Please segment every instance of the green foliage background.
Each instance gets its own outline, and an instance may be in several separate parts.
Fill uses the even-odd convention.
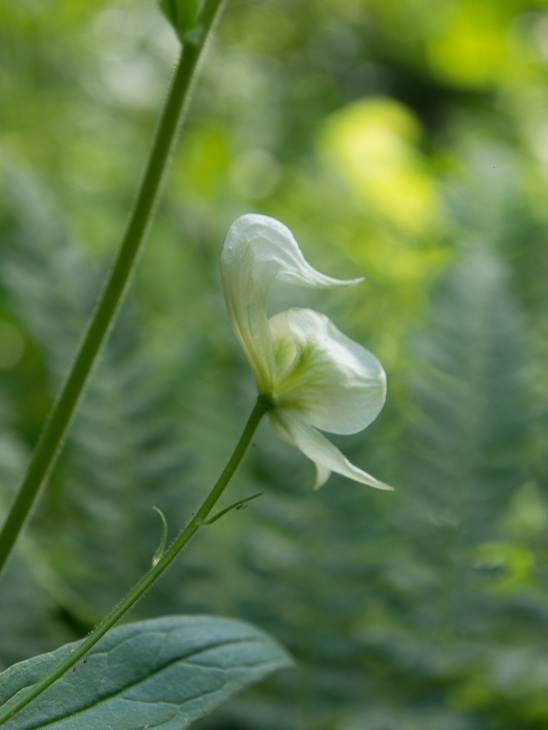
[[[162,530],[152,505],[163,509],[174,535],[223,466],[254,402],[254,382],[226,319],[217,264],[225,230],[238,215],[252,211],[273,215],[291,227],[311,264],[340,278],[366,274],[368,282],[352,291],[315,294],[277,289],[271,311],[302,303],[328,313],[344,331],[373,350],[388,370],[389,394],[385,410],[366,432],[337,442],[354,462],[396,487],[393,494],[380,493],[334,476],[320,492],[312,493],[313,468],[300,454],[277,440],[265,423],[227,497],[227,504],[261,490],[266,494],[243,511],[234,512],[203,533],[135,610],[132,619],[186,612],[234,616],[253,621],[286,644],[300,664],[238,699],[199,726],[213,730],[517,730],[548,728],[548,442],[547,138],[548,2],[506,0],[231,0],[208,58],[158,214],[126,305],[79,411],[64,454],[17,550],[0,593],[0,660],[3,666],[81,637],[148,567]],[[27,0],[0,6],[0,503],[5,511],[78,341],[122,230],[177,50],[175,37],[152,0],[109,1]]]

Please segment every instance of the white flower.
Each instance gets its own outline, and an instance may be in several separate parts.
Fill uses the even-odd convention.
[[[267,319],[266,304],[269,289],[275,279],[316,289],[357,284],[363,279],[341,281],[321,274],[308,264],[289,229],[276,220],[265,216],[250,214],[238,218],[228,231],[221,258],[221,276],[229,318],[253,372],[259,393],[268,397],[273,407],[268,416],[274,429],[283,439],[293,444],[315,463],[317,471],[316,488],[324,484],[332,471],[377,488],[391,488],[350,463],[338,449],[316,429],[337,434],[352,434],[361,431],[375,419],[384,404],[386,392],[386,376],[380,363],[370,352],[341,333],[326,316],[310,309],[293,308]]]

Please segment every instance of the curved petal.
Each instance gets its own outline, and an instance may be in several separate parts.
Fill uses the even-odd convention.
[[[321,288],[360,283],[361,279],[344,281],[325,276],[311,267],[306,261],[290,230],[275,219],[263,215],[248,214],[237,219],[228,231],[222,251],[220,268],[227,309],[232,326],[252,369],[260,392],[271,392],[275,374],[275,364],[270,332],[266,314],[266,302],[268,291],[273,281],[277,278],[286,282],[314,288]]]
[[[340,434],[350,434],[360,432],[374,420],[384,405],[386,394],[386,377],[381,364],[370,352],[340,332],[327,316],[312,310],[294,308],[270,318],[269,324],[273,342],[277,371],[277,377],[273,395],[274,401],[279,408],[289,408],[303,420],[324,431]]]
[[[275,409],[270,415],[270,421],[275,431],[285,440],[293,444],[315,463],[317,468],[317,477],[315,489],[319,488],[328,479],[330,472],[336,472],[353,480],[379,489],[388,490],[392,488],[350,463],[339,450],[325,437],[294,414],[286,410]]]

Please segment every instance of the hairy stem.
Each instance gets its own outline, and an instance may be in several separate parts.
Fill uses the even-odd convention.
[[[112,325],[124,295],[127,290],[136,261],[152,219],[172,153],[176,144],[206,44],[225,4],[225,0],[207,0],[201,15],[201,21],[204,31],[199,42],[184,45],[157,128],[146,168],[129,220],[111,271],[76,357],[59,396],[53,406],[22,482],[0,533],[0,572],[3,567],[33,505],[41,486],[47,479],[55,463],[71,420],[97,357]]]

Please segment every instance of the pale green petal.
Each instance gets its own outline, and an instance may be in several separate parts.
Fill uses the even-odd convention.
[[[315,464],[316,470],[316,479],[313,487],[315,491],[326,483],[332,473],[331,470],[316,462]]]
[[[279,408],[289,408],[303,420],[324,431],[340,434],[350,434],[360,432],[375,419],[382,408],[386,398],[386,377],[380,362],[367,350],[340,332],[328,317],[312,310],[295,308],[274,316],[268,321],[274,347],[277,376],[273,395],[274,401]]]
[[[222,281],[228,313],[232,326],[252,369],[260,392],[271,392],[275,377],[275,360],[266,313],[266,301],[269,288],[275,279],[312,288],[320,288],[355,284],[363,279],[344,281],[325,276],[311,267],[306,261],[290,230],[275,219],[259,215],[249,214],[238,218],[229,230],[224,244],[220,264]]]
[[[331,472],[336,472],[353,480],[373,487],[385,490],[391,490],[392,488],[350,463],[339,450],[324,436],[293,413],[287,410],[275,409],[270,415],[270,420],[274,429],[280,436],[294,445],[316,464],[317,470],[317,480],[314,488],[319,488],[326,480]]]

